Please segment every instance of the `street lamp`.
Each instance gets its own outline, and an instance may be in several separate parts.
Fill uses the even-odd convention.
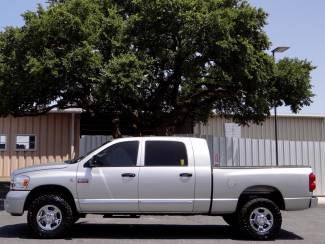
[[[278,161],[278,141],[277,124],[277,106],[275,103],[274,108],[274,119],[275,135],[275,140],[276,162],[276,166],[280,165],[279,164]],[[280,53],[284,52],[289,49],[289,47],[281,46],[283,47],[279,46],[281,47],[276,47],[276,48],[272,50],[272,55],[275,62],[275,52]]]

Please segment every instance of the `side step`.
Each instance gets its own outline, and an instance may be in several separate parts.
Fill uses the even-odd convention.
[[[105,214],[104,213],[103,218],[140,218],[140,215],[132,214]]]

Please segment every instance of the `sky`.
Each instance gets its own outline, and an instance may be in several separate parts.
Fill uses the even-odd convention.
[[[263,8],[269,15],[265,30],[269,37],[272,44],[271,50],[278,46],[288,46],[291,48],[283,53],[277,53],[275,58],[282,58],[286,56],[292,58],[296,57],[300,59],[306,59],[312,62],[313,65],[318,67],[312,73],[312,77],[313,93],[315,94],[314,101],[312,105],[303,109],[300,113],[307,114],[325,114],[325,33],[324,29],[325,25],[325,0],[313,0],[309,1],[303,0],[248,0],[254,6]],[[279,113],[290,113],[289,109],[285,108],[281,108]]]
[[[312,73],[312,79],[313,91],[315,95],[312,106],[303,108],[300,114],[325,114],[325,33],[324,29],[325,23],[325,0],[314,0],[310,1],[302,0],[248,0],[251,5],[262,8],[269,14],[265,30],[269,37],[272,44],[271,51],[274,47],[281,46],[288,46],[291,48],[284,53],[276,53],[276,60],[285,57],[304,59],[311,61],[313,65],[318,67]],[[45,4],[47,0],[0,0],[0,30],[9,25],[18,26],[23,25],[23,20],[20,14],[27,10],[35,10],[37,3]],[[278,110],[281,114],[291,113],[288,108],[283,107]]]

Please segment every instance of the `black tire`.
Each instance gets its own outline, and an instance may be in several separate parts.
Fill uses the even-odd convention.
[[[238,226],[238,218],[236,214],[234,212],[233,214],[229,214],[225,215],[222,216],[224,221],[229,225],[234,228],[237,228]]]
[[[28,224],[32,230],[38,237],[43,238],[48,238],[48,239],[64,237],[64,236],[68,231],[71,227],[74,222],[74,216],[72,208],[68,202],[61,196],[48,194],[50,195],[45,195],[35,198],[30,205],[28,211],[27,220]],[[61,221],[54,230],[45,230],[40,227],[37,220],[37,215],[40,209],[47,205],[52,205],[56,207],[62,212]]]
[[[267,240],[276,238],[279,233],[281,228],[282,220],[281,212],[277,205],[269,199],[262,198],[258,198],[249,201],[239,210],[238,217],[239,228],[242,233],[248,237],[257,240]],[[261,212],[263,220],[262,219],[260,223],[262,230],[258,231],[258,226],[257,222],[253,221],[251,226],[250,220],[251,216],[253,218]],[[273,216],[273,224],[266,223],[264,224],[265,221],[271,219]],[[255,214],[257,210],[257,214]]]

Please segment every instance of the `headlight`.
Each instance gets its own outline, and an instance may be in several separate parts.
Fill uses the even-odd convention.
[[[28,187],[30,180],[31,179],[27,176],[23,175],[19,175],[11,178],[11,182],[10,187],[11,185],[11,190],[26,190]]]

